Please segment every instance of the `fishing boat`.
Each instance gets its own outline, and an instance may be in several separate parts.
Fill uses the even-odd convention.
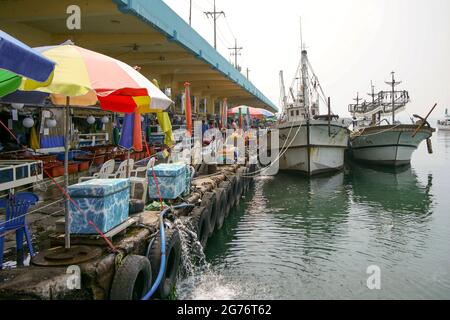
[[[448,109],[446,109],[445,114],[445,118],[440,120],[438,120],[437,125],[439,131],[450,131],[450,116],[448,113]]]
[[[426,140],[429,153],[432,153],[431,137],[435,129],[431,127],[427,120],[429,116],[436,106],[432,108],[428,115],[424,118],[414,115],[418,120],[414,120],[409,124],[404,124],[396,120],[396,113],[401,112],[410,101],[409,92],[395,89],[401,82],[395,81],[395,73],[392,71],[392,80],[386,83],[391,86],[391,91],[381,91],[376,94],[372,84],[371,102],[364,101],[360,104],[361,99],[358,94],[356,100],[356,104],[349,104],[349,110],[353,115],[353,132],[350,137],[351,153],[356,160],[379,165],[397,166],[410,165],[412,154],[418,147],[422,141]],[[392,117],[390,122],[386,116]]]
[[[326,97],[317,77],[314,72],[308,58],[306,50],[302,50],[301,60],[290,90],[290,97],[286,96],[282,70],[280,76],[283,113],[280,120],[274,127],[279,130],[279,169],[286,171],[296,171],[310,176],[321,173],[341,170],[344,165],[344,152],[348,145],[349,133],[348,127],[349,123],[344,119],[340,119],[339,116],[331,113],[330,99]],[[320,115],[319,103],[320,98],[328,107],[328,114]]]

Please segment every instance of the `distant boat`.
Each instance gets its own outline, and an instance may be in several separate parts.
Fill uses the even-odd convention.
[[[291,102],[285,94],[283,75],[280,71],[280,76],[283,105],[283,112],[280,120],[274,127],[279,129],[279,166],[280,170],[301,172],[309,176],[325,172],[338,171],[344,167],[344,152],[348,145],[349,133],[349,122],[331,113],[329,103],[323,92],[317,77],[312,70],[308,59],[306,50],[302,50],[301,61],[290,90]],[[328,114],[319,115],[319,101],[321,97],[328,106]]]
[[[354,131],[351,135],[350,141],[351,149],[351,153],[356,160],[380,165],[399,166],[410,164],[412,155],[422,141],[427,140],[428,151],[431,153],[431,137],[435,129],[431,127],[427,121],[416,115],[419,120],[413,124],[403,124],[395,120],[395,114],[405,108],[406,104],[410,102],[409,93],[405,91],[394,90],[396,86],[402,82],[395,82],[394,73],[392,71],[392,82],[385,82],[391,85],[391,91],[382,91],[376,94],[372,85],[371,102],[358,103],[362,100],[357,95],[356,104],[349,105],[349,111],[353,114],[354,126]],[[391,123],[386,118],[382,119],[383,116],[392,116]]]
[[[448,113],[448,109],[446,109],[445,114],[445,118],[437,121],[437,126],[439,130],[440,131],[450,131],[450,116]]]

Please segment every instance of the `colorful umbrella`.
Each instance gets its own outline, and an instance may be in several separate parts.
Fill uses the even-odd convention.
[[[117,112],[131,113],[137,109],[142,113],[155,112],[159,110],[164,110],[173,102],[150,81],[132,67],[120,61],[99,53],[70,44],[65,44],[57,46],[43,47],[34,49],[46,57],[57,63],[52,83],[47,87],[43,87],[35,90],[49,94],[54,105],[63,105],[66,101],[66,97],[70,97],[70,105],[81,106],[95,105],[98,101],[102,109]],[[28,90],[35,85],[30,79],[24,79],[21,88]],[[37,101],[32,101],[38,104],[42,101],[42,94],[34,93]],[[14,95],[3,98],[3,102],[14,102]]]
[[[0,97],[4,96],[17,90],[22,83],[22,76],[29,78],[29,85],[32,89],[48,85],[52,80],[55,63],[46,58],[15,38],[0,30]]]
[[[262,115],[267,118],[274,117],[275,115],[275,114],[264,109],[260,108],[255,108],[260,112],[261,112]]]
[[[240,111],[238,110],[241,110],[241,114],[244,115],[250,114],[250,117],[262,119],[262,118],[267,117],[273,116],[273,114],[272,113],[268,111],[263,109],[250,107],[246,106],[239,106],[233,108],[228,111],[228,116],[232,117],[238,115],[239,115]]]

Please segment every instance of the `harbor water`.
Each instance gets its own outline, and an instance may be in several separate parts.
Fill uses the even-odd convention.
[[[450,299],[450,133],[438,132],[433,137],[434,154],[429,155],[424,141],[414,155],[411,167],[393,170],[348,163],[343,173],[309,179],[291,174],[280,174],[274,177],[257,177],[251,190],[226,221],[224,227],[209,240],[206,250],[206,264],[196,273],[179,280],[177,291],[178,298],[185,299]],[[368,278],[373,275],[373,268],[379,271],[379,289],[368,286]]]

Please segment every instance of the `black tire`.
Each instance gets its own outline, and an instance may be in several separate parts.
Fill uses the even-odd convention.
[[[148,258],[144,256],[132,255],[128,255],[123,259],[121,264],[116,271],[112,283],[110,293],[110,300],[139,300],[150,290],[152,282],[152,269],[151,264]]]
[[[237,203],[237,197],[239,189],[237,178],[236,176],[233,176],[230,180],[232,187],[232,192],[231,207],[234,207]]]
[[[206,247],[209,236],[210,230],[210,212],[208,207],[202,206],[194,208],[191,214],[192,216],[192,220],[195,230],[197,234],[197,237],[204,250]]]
[[[129,215],[131,215],[143,212],[145,207],[145,205],[143,201],[141,200],[131,199],[129,202]]]
[[[217,188],[215,189],[216,193],[216,212],[217,210],[216,230],[220,230],[222,228],[226,214],[227,206],[227,194],[225,189],[221,188]]]
[[[241,181],[241,186],[242,190],[241,191],[241,195],[245,192],[246,188],[247,179],[246,178],[247,172],[247,168],[246,167],[242,167],[237,170],[238,179],[239,177]]]
[[[257,169],[257,165],[255,164],[249,164],[248,167],[248,173],[250,177],[249,184],[250,186],[254,181],[254,175]]]
[[[171,293],[176,284],[177,276],[181,259],[181,242],[178,230],[174,229],[165,229],[166,243],[166,265],[162,280],[158,288],[155,293],[155,296],[165,300]],[[154,240],[150,249],[149,258],[152,268],[153,274],[153,278],[155,281],[160,270],[161,258],[161,253],[160,234]]]
[[[238,169],[237,173],[236,174],[236,178],[235,197],[235,206],[238,206],[240,202],[242,194],[243,194],[243,183],[242,170]]]
[[[210,214],[210,218],[209,220],[210,224],[209,233],[209,237],[210,235],[211,237],[214,232],[216,225],[217,218],[216,201],[216,194],[213,192],[207,192],[203,195],[202,200],[202,206],[207,206],[209,210]]]
[[[228,217],[232,207],[233,195],[233,191],[231,183],[228,181],[223,181],[223,182],[219,184],[219,188],[221,188],[225,190],[226,205],[225,210],[225,217]]]
[[[249,171],[250,171],[248,167],[245,167],[244,174],[244,191],[245,193],[248,192],[250,185],[251,178],[250,175]]]

